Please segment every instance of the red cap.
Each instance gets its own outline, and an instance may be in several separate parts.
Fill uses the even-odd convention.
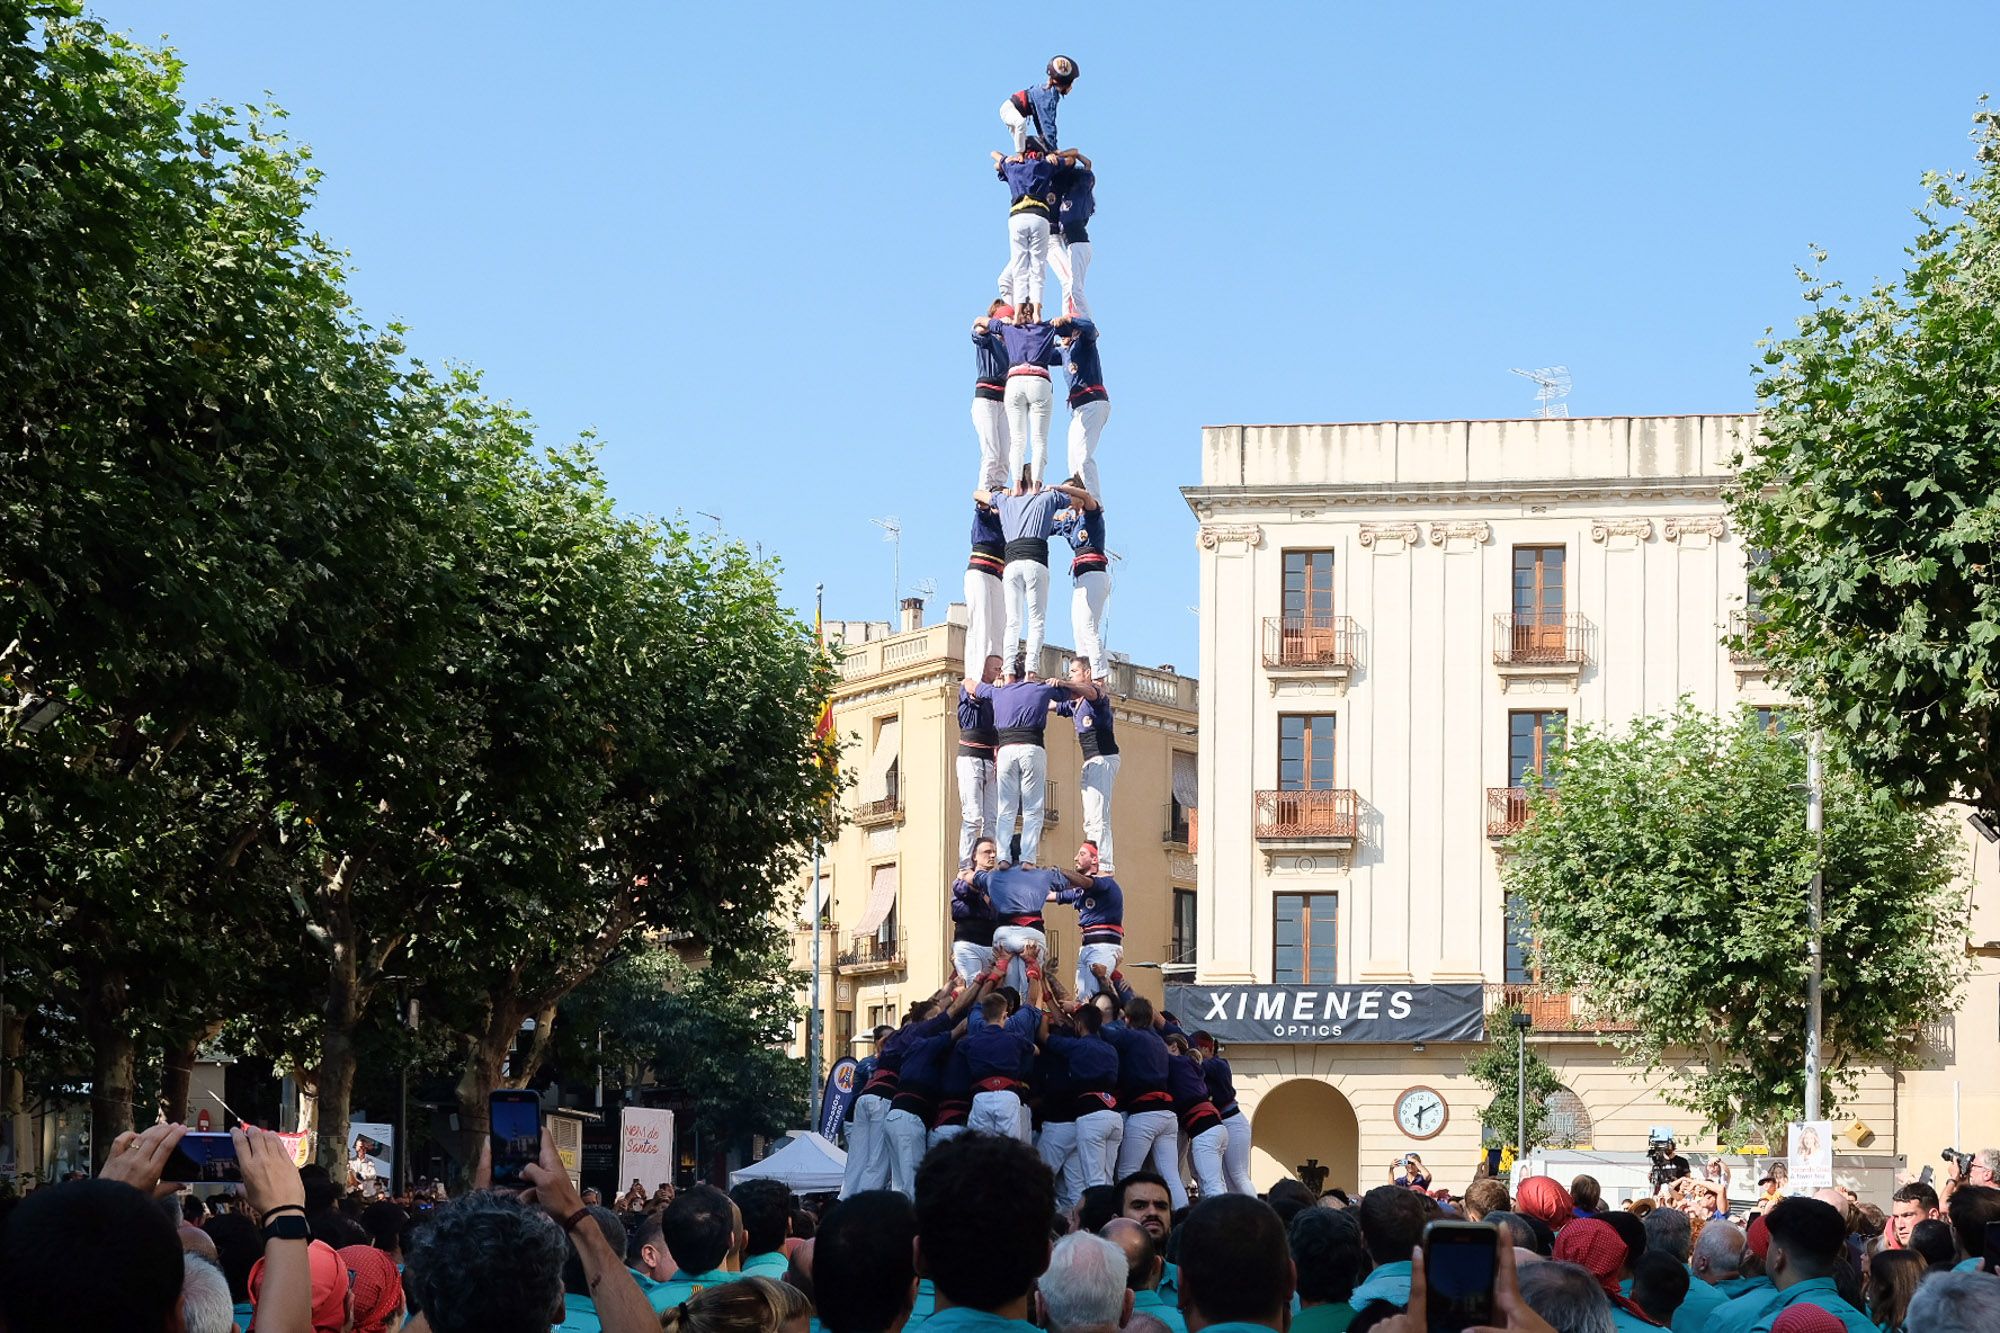
[[[1845,1333],[1846,1326],[1843,1320],[1831,1311],[1820,1306],[1803,1301],[1782,1311],[1773,1323],[1773,1333]]]
[[[388,1254],[370,1245],[357,1244],[343,1247],[336,1253],[353,1276],[353,1333],[386,1333],[391,1318],[399,1314],[404,1304],[401,1276]]]
[[[1761,1260],[1767,1257],[1770,1241],[1768,1225],[1763,1215],[1759,1215],[1751,1220],[1746,1231],[1747,1248]]]
[[[312,1297],[312,1322],[315,1333],[340,1333],[347,1325],[349,1282],[348,1268],[336,1250],[322,1241],[311,1241],[308,1248]],[[248,1283],[253,1309],[259,1300],[266,1260],[259,1258],[249,1274]]]
[[[1013,306],[1003,304],[993,311],[991,317],[1003,319],[1012,319],[1016,311]]]

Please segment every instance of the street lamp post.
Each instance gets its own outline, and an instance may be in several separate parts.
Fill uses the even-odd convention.
[[[1823,998],[1823,875],[1824,853],[1823,809],[1824,770],[1821,735],[1816,729],[1810,737],[1807,766],[1807,830],[1813,841],[1814,862],[1808,897],[1808,939],[1807,1020],[1804,1107],[1805,1121],[1820,1120],[1822,1101],[1821,1089]]]
[[[1528,1151],[1527,1134],[1525,1058],[1525,1034],[1532,1025],[1532,1017],[1524,1011],[1516,1011],[1510,1019],[1517,1033],[1517,1141],[1516,1146],[1517,1160],[1524,1162]]]

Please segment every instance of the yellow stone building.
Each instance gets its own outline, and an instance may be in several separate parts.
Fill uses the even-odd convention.
[[[960,805],[954,772],[958,741],[956,709],[965,645],[965,607],[954,603],[943,622],[923,625],[921,601],[908,599],[900,622],[826,622],[826,638],[844,651],[832,712],[844,768],[854,776],[840,835],[823,850],[820,937],[824,1061],[869,1053],[867,1035],[876,1023],[894,1023],[908,1004],[935,991],[951,972],[949,890],[957,869]],[[1194,955],[1197,683],[1169,667],[1145,668],[1114,660],[1111,678],[1121,762],[1112,810],[1117,876],[1126,896],[1126,973],[1139,993],[1161,997],[1160,963]],[[1066,866],[1084,835],[1078,778],[1082,758],[1067,719],[1052,716],[1048,730],[1048,795],[1042,861]],[[1068,985],[1079,937],[1073,908],[1050,906],[1049,937]],[[811,968],[810,865],[799,883],[794,929],[794,965]],[[1041,674],[1062,675],[1070,650],[1045,647]],[[793,1050],[805,1055],[806,1024],[800,1023]]]
[[[1500,872],[1504,840],[1525,814],[1524,775],[1539,769],[1545,739],[1564,723],[1618,723],[1689,696],[1701,707],[1779,717],[1787,702],[1761,667],[1726,646],[1745,609],[1745,550],[1723,503],[1733,456],[1757,431],[1750,415],[1207,427],[1203,433],[1200,484],[1186,488],[1200,542],[1201,812],[1198,973],[1178,999],[1182,1021],[1205,1027],[1212,1012],[1267,1021],[1229,1050],[1242,1103],[1254,1122],[1254,1173],[1261,1188],[1313,1157],[1346,1189],[1383,1183],[1393,1157],[1420,1150],[1441,1184],[1460,1190],[1473,1174],[1487,1093],[1463,1074],[1470,1046],[1378,1017],[1352,1023],[1371,989],[1383,1015],[1398,1004],[1471,1014],[1503,1002],[1525,1006],[1536,1020],[1532,1041],[1566,1084],[1557,1111],[1568,1135],[1607,1153],[1642,1151],[1650,1125],[1675,1126],[1695,1146],[1692,1120],[1624,1065],[1566,995],[1544,992],[1508,919]],[[2000,1143],[2000,848],[1966,829],[1964,846],[1976,880],[1964,1008],[1930,1024],[1916,1068],[1867,1071],[1836,1123],[1870,1152],[1931,1164],[1962,1129],[1967,1151]]]

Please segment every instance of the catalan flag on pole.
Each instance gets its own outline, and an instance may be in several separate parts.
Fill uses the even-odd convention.
[[[814,729],[815,741],[820,750],[820,762],[826,762],[826,745],[831,735],[833,723],[830,697],[823,701]],[[816,638],[824,650],[825,642],[823,627],[823,585],[817,585],[816,590],[815,627]]]

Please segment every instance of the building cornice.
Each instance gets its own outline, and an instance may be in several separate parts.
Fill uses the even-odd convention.
[[[1213,486],[1186,486],[1181,491],[1191,511],[1204,522],[1217,515],[1292,506],[1402,507],[1507,503],[1600,503],[1608,499],[1720,501],[1734,478],[1712,475],[1647,478],[1621,477],[1451,482]]]

